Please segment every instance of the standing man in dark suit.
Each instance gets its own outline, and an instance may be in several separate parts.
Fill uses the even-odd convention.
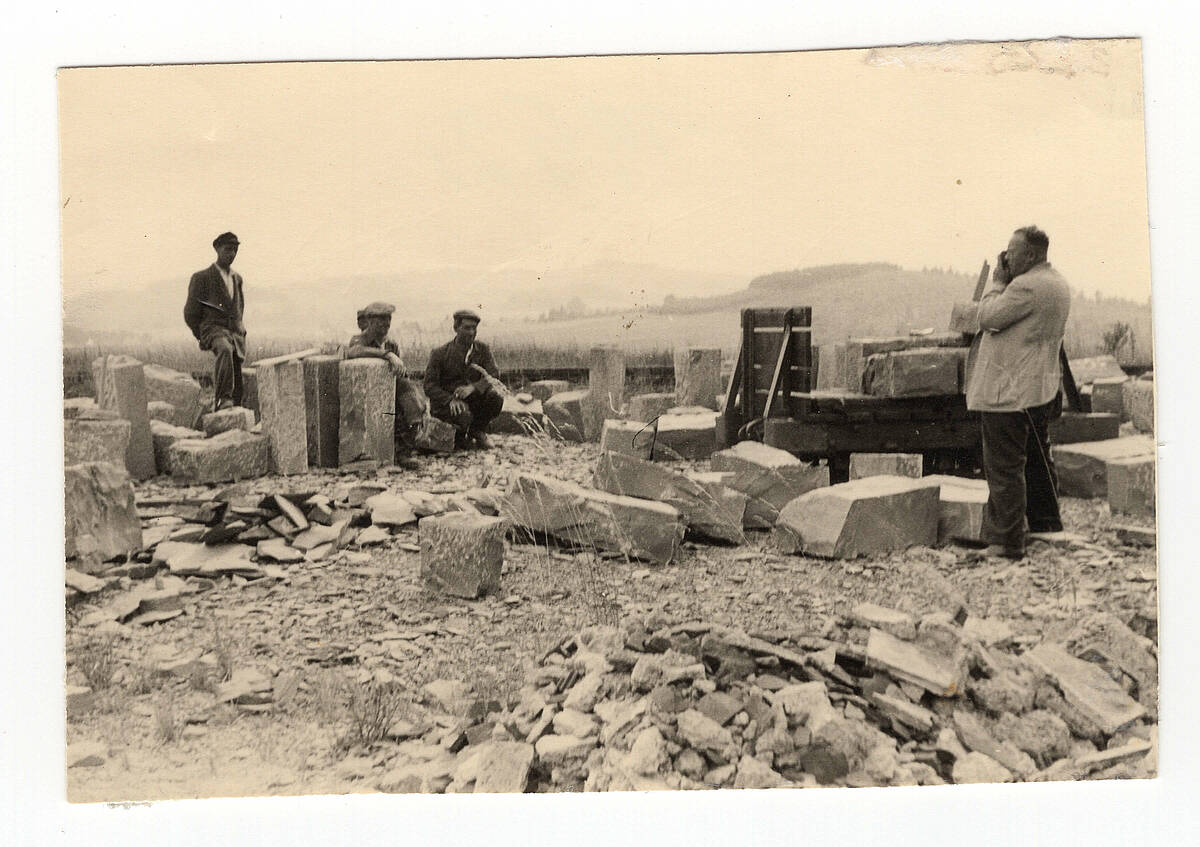
[[[1026,523],[1030,532],[1062,531],[1056,476],[1047,433],[1049,421],[1062,411],[1059,388],[1062,376],[1059,357],[1070,305],[1070,293],[1065,279],[1047,261],[1049,237],[1038,228],[1031,225],[1015,231],[1005,252],[1000,253],[992,283],[980,300],[978,311],[981,333],[968,361],[966,399],[968,408],[981,413],[983,462],[989,490],[981,531],[982,540],[988,543],[988,554],[1020,559],[1025,555]]]
[[[191,276],[184,312],[184,320],[198,341],[200,348],[214,353],[214,411],[241,405],[243,388],[241,367],[245,357],[245,328],[243,322],[244,301],[242,277],[231,266],[241,244],[232,232],[224,232],[212,242],[217,255],[215,263]]]
[[[429,399],[433,415],[454,425],[456,429],[456,448],[472,447],[488,450],[491,445],[486,434],[487,427],[503,408],[502,388],[497,367],[489,347],[475,338],[481,317],[473,310],[461,310],[453,313],[455,338],[445,345],[432,351],[424,377],[424,388]]]

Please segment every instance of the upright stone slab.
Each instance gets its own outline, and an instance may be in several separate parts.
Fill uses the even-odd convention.
[[[963,343],[963,335],[957,332],[948,332],[919,336],[905,336],[853,338],[844,344],[842,372],[845,378],[844,388],[854,393],[864,393],[864,377],[868,358],[874,355],[907,350],[932,347],[961,347]]]
[[[853,480],[873,476],[888,475],[915,478],[921,478],[923,471],[923,454],[897,453],[852,453],[850,457],[849,472],[849,479]]]
[[[1048,427],[1049,440],[1053,444],[1070,444],[1119,438],[1120,419],[1118,415],[1099,412],[1084,413],[1080,412],[1065,412],[1058,419],[1051,421]]]
[[[974,336],[981,331],[978,316],[978,302],[967,302],[965,303],[955,303],[952,307],[952,311],[948,329],[953,332]]]
[[[319,355],[306,358],[303,363],[305,411],[307,430],[308,460],[310,467],[332,468],[339,466],[340,384],[341,357],[329,355]]]
[[[130,477],[123,467],[105,462],[86,462],[65,466],[65,534],[67,558],[93,553],[105,560],[139,551],[142,546],[141,524],[134,503],[134,495]]]
[[[243,394],[242,406],[251,409],[255,414],[256,422],[261,419],[261,415],[258,397],[258,389],[257,370],[252,367],[242,367]]]
[[[958,540],[973,542],[980,542],[984,507],[988,499],[989,491],[986,481],[946,475],[930,475],[922,478],[927,483],[933,483],[939,486],[938,544],[943,544]]]
[[[960,393],[967,348],[934,348],[904,350],[873,355],[868,358],[863,373],[863,392],[873,396],[893,398],[955,395]]]
[[[676,395],[672,393],[650,393],[632,396],[629,400],[627,410],[628,418],[637,421],[649,422],[666,413],[676,405]]]
[[[1154,383],[1152,379],[1140,378],[1135,380],[1131,380],[1123,385],[1123,404],[1127,417],[1139,432],[1154,434]]]
[[[820,346],[820,355],[815,388],[821,390],[844,387],[845,379],[842,369],[844,365],[845,355],[844,345],[826,344]]]
[[[600,346],[592,348],[589,360],[589,388],[587,397],[583,400],[584,437],[590,441],[598,440],[605,420],[620,416],[624,402],[625,352],[616,346]]]
[[[271,471],[283,475],[301,474],[309,471],[303,371],[302,361],[263,360],[256,363],[262,432],[269,439]],[[377,362],[386,369],[386,363]]]
[[[361,459],[372,459],[391,464],[395,460],[394,421],[396,380],[385,360],[364,358],[343,361],[340,366],[339,385],[340,397],[338,462],[345,464]]]
[[[102,377],[98,387],[98,403],[102,408],[114,410],[131,425],[130,438],[125,457],[125,465],[132,478],[140,480],[155,476],[155,468],[148,410],[146,384],[142,362],[127,356],[107,356],[101,368]]]
[[[202,440],[206,437],[203,432],[183,427],[176,426],[162,421],[151,421],[151,427],[156,466],[158,473],[171,475],[170,449],[177,441],[186,440]]]
[[[721,393],[721,350],[717,348],[688,347],[674,350],[674,366],[676,386],[676,405],[697,406],[717,410],[718,397]]]
[[[421,554],[421,578],[427,589],[471,599],[499,590],[504,559],[504,538],[508,522],[504,519],[463,512],[424,517],[418,522],[418,535]]]
[[[1058,476],[1059,495],[1086,498],[1107,498],[1107,466],[1110,461],[1121,459],[1154,457],[1154,442],[1148,437],[1140,435],[1102,441],[1052,446],[1052,456]]]
[[[164,366],[150,363],[143,367],[148,400],[170,403],[175,408],[174,415],[168,422],[181,427],[195,428],[203,411],[202,388],[190,375]]]
[[[1123,420],[1124,409],[1123,396],[1124,384],[1130,380],[1126,376],[1108,377],[1096,379],[1092,384],[1091,411],[1098,413],[1107,413],[1116,415]]]
[[[903,550],[911,546],[932,546],[936,543],[940,510],[938,485],[919,480],[890,476],[876,476],[813,490],[794,499],[781,510],[774,531],[775,542],[782,551],[834,558],[847,558]]]
[[[676,554],[684,532],[684,527],[678,510],[667,504],[587,489],[576,484],[537,474],[520,474],[513,483],[501,506],[501,515],[516,525],[537,533],[553,536],[569,543],[602,551],[618,552],[631,557],[661,563],[668,563]]]
[[[651,458],[652,441],[655,437],[654,426],[638,421],[628,421],[616,419],[606,419],[603,424],[600,440],[600,451],[619,453],[647,460]]]
[[[800,495],[815,488],[829,485],[828,466],[815,466],[804,463],[788,452],[754,441],[742,441],[729,448],[712,454],[711,467],[713,471],[733,473],[728,486],[749,496],[745,516],[745,527],[764,529],[774,526],[780,509]]]
[[[1106,463],[1108,498],[1111,512],[1137,515],[1151,518],[1155,512],[1155,461],[1153,455],[1113,459]]]
[[[672,459],[679,458],[697,460],[709,458],[717,449],[716,438],[717,412],[691,412],[683,414],[669,414],[661,416],[657,422],[652,459]]]
[[[87,462],[104,462],[124,467],[130,438],[131,426],[129,421],[115,418],[110,420],[95,420],[80,417],[64,420],[64,464],[71,465]]]
[[[747,496],[727,488],[725,484],[731,475],[712,473],[684,475],[645,460],[619,453],[604,452],[598,458],[593,477],[593,484],[597,489],[610,493],[666,503],[676,508],[687,526],[706,537],[739,544],[745,540],[742,530]]]
[[[254,412],[243,407],[232,407],[226,409],[201,415],[201,427],[205,437],[212,437],[226,431],[237,429],[249,431],[255,426]]]
[[[570,383],[565,380],[539,380],[531,383],[528,387],[528,392],[537,400],[544,402],[556,394],[570,390]]]
[[[268,473],[270,452],[268,437],[239,430],[229,430],[212,438],[197,440],[179,439],[168,448],[168,461],[172,475],[178,482],[193,483],[220,483],[260,477]]]
[[[1074,380],[1077,385],[1091,384],[1100,379],[1112,379],[1125,378],[1125,374],[1116,359],[1110,355],[1103,355],[1094,357],[1071,359],[1069,363]]]
[[[573,390],[554,394],[543,403],[543,409],[550,422],[559,426],[569,425],[575,428],[582,436],[585,428],[584,423],[583,408],[588,396],[588,390]]]

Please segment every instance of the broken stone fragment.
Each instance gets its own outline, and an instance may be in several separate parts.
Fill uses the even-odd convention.
[[[170,459],[170,448],[180,440],[203,440],[205,436],[203,432],[196,430],[177,426],[161,421],[151,420],[152,441],[157,469],[160,474],[172,474]]]
[[[67,768],[82,767],[97,767],[105,764],[108,751],[107,745],[98,741],[79,741],[67,745]]]
[[[422,518],[417,526],[421,551],[421,576],[426,588],[472,599],[499,588],[504,559],[504,536],[509,524],[504,519],[463,512],[452,512],[447,514]]]
[[[931,475],[923,477],[924,482],[939,485],[938,544],[944,544],[955,540],[978,542],[980,538],[983,512],[989,493],[986,480],[976,480],[946,475]]]
[[[414,436],[414,444],[418,449],[429,452],[442,453],[448,453],[454,450],[456,430],[452,424],[431,416],[426,416],[419,423]]]
[[[749,755],[743,755],[739,761],[733,787],[741,789],[766,789],[775,788],[785,784],[787,780],[765,763]]]
[[[200,440],[184,439],[175,441],[168,450],[168,461],[173,477],[178,481],[190,483],[214,483],[261,477],[267,473],[269,464],[269,451],[266,437],[241,430],[230,430],[212,438]]]
[[[583,407],[588,395],[588,390],[573,390],[556,393],[543,402],[543,408],[546,415],[552,423],[560,427],[568,426],[572,428],[583,438],[585,428],[583,414]]]
[[[570,382],[563,380],[538,380],[529,384],[528,389],[529,393],[537,400],[544,402],[556,394],[568,391],[570,388]]]
[[[565,708],[553,717],[552,726],[557,734],[567,736],[574,736],[580,738],[588,738],[597,734],[599,726],[597,722],[593,717],[571,708]]]
[[[915,644],[903,641],[880,629],[871,629],[869,636],[866,652],[868,666],[885,670],[898,679],[918,685],[939,697],[952,697],[961,694],[965,675],[965,658],[955,657],[951,658],[931,652]]]
[[[1124,623],[1111,613],[1097,612],[1083,619],[1068,637],[1067,646],[1077,658],[1114,666],[1134,680],[1137,686],[1136,698],[1148,711],[1153,719],[1157,719],[1158,693],[1158,662],[1150,652],[1153,642],[1136,634]]]
[[[850,618],[854,623],[867,629],[876,628],[884,631],[900,639],[911,641],[916,638],[916,623],[910,615],[896,610],[865,602],[857,605],[851,611]]]
[[[1124,417],[1132,422],[1136,430],[1143,433],[1154,434],[1154,381],[1143,377],[1135,380],[1128,380],[1122,387],[1122,398]]]
[[[660,416],[665,414],[676,405],[675,395],[671,393],[649,393],[632,396],[628,402],[627,412],[630,420],[645,422],[649,422]]]
[[[546,431],[545,416],[541,400],[531,398],[526,402],[522,401],[518,395],[505,394],[501,411],[492,421],[488,430],[493,433],[518,434],[530,434]]]
[[[123,468],[131,434],[131,422],[122,419],[98,420],[81,418],[67,418],[64,422],[64,465],[71,465],[86,462],[104,462]]]
[[[1067,702],[1095,724],[1105,733],[1111,735],[1146,714],[1145,707],[1130,698],[1120,686],[1097,665],[1074,658],[1059,647],[1049,644],[1042,644],[1023,655],[1027,664],[1053,681]]]
[[[659,654],[642,654],[632,669],[630,679],[636,690],[648,691],[657,687],[679,681],[704,678],[706,674],[704,666],[692,657],[672,650]]]
[[[410,502],[400,494],[389,492],[383,492],[369,497],[363,504],[370,515],[372,524],[385,527],[397,527],[416,522],[418,517]]]
[[[474,793],[520,793],[526,790],[530,771],[535,754],[534,745],[515,741],[495,741],[486,744],[478,751],[477,773],[475,780]]]
[[[596,738],[580,738],[568,735],[550,734],[538,738],[535,744],[535,749],[538,759],[546,765],[556,765],[584,759],[596,745]]]
[[[815,466],[804,463],[788,452],[754,441],[742,441],[727,449],[712,453],[711,466],[713,471],[734,473],[733,477],[727,482],[728,487],[746,494],[749,498],[745,513],[745,527],[750,528],[769,528],[774,526],[780,510],[798,496],[816,488],[829,485],[829,472],[827,466]]]
[[[142,548],[141,522],[136,511],[132,481],[122,465],[88,462],[65,467],[64,476],[66,557],[70,559],[85,550],[104,560],[134,553]]]
[[[774,539],[781,551],[836,558],[849,558],[906,549],[911,546],[932,546],[936,543],[939,514],[939,486],[924,481],[890,476],[877,476],[813,490],[794,499],[780,512],[775,528]]]
[[[1106,463],[1108,499],[1111,512],[1151,517],[1155,514],[1156,491],[1155,478],[1155,461],[1153,455],[1113,459]]]
[[[302,552],[293,548],[282,538],[274,538],[258,542],[256,552],[259,557],[285,564],[303,561],[304,557]]]
[[[212,437],[226,431],[238,429],[249,431],[255,426],[254,414],[251,410],[241,407],[233,407],[202,415],[201,420],[201,427],[206,437]]]
[[[158,364],[144,364],[143,369],[144,379],[148,401],[163,401],[174,407],[174,417],[167,422],[183,428],[196,428],[203,408],[202,387],[189,375]]]
[[[1088,498],[1102,498],[1108,496],[1107,471],[1109,461],[1121,459],[1154,457],[1154,445],[1152,439],[1139,435],[1101,441],[1052,446],[1052,455],[1059,482],[1058,488],[1061,495]]]
[[[1012,782],[1013,774],[993,759],[980,752],[970,752],[966,756],[955,761],[952,770],[953,781],[957,784],[1003,783]]]
[[[694,709],[688,709],[678,715],[677,722],[677,729],[680,739],[693,748],[698,750],[717,755],[728,760],[735,758],[736,747],[729,731],[702,713]]]

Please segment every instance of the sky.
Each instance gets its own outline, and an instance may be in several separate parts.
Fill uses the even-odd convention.
[[[63,293],[186,277],[212,260],[212,237],[232,229],[244,243],[236,267],[262,287],[315,284],[330,277],[452,267],[484,272],[507,268],[552,269],[616,260],[745,276],[835,262],[890,261],[907,267],[939,266],[972,272],[1004,247],[1013,228],[1034,222],[1050,233],[1052,261],[1079,291],[1148,300],[1150,285],[1140,43],[1124,40],[750,54],[387,62],[246,64],[65,69],[59,72]]]

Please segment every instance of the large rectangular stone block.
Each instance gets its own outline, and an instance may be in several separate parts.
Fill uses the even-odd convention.
[[[261,477],[268,472],[270,465],[269,440],[267,436],[249,433],[243,430],[230,430],[209,439],[194,440],[184,439],[176,440],[168,449],[168,461],[172,476],[181,482],[198,483],[214,483]]]
[[[665,414],[676,405],[674,393],[649,393],[632,396],[628,402],[627,413],[630,420],[649,422],[660,416]]]
[[[64,419],[64,464],[71,465],[86,462],[107,462],[124,468],[132,426],[129,421],[116,418],[109,420],[95,420],[83,418]]]
[[[716,410],[719,397],[722,392],[721,371],[721,350],[717,348],[687,347],[676,349],[673,354],[676,388],[676,405],[685,406],[697,406]]]
[[[1118,415],[1095,412],[1090,413],[1072,412],[1067,411],[1059,418],[1050,422],[1048,429],[1049,440],[1054,444],[1070,444],[1084,442],[1100,441],[1119,437],[1120,420]]]
[[[329,355],[310,356],[303,360],[304,392],[309,467],[337,468],[339,461],[340,377],[341,357]]]
[[[800,495],[815,488],[829,485],[829,467],[810,465],[801,461],[788,452],[754,441],[744,441],[712,454],[711,467],[713,471],[733,473],[728,486],[749,496],[745,514],[745,527],[763,529],[773,527],[781,508]]]
[[[308,472],[307,427],[305,409],[303,366],[300,360],[279,361],[275,360],[261,360],[256,365],[262,433],[268,438],[272,472],[284,475],[299,474]]]
[[[527,391],[536,399],[543,402],[556,394],[570,390],[570,383],[565,380],[538,380],[529,384]]]
[[[1094,381],[1091,386],[1091,412],[1114,414],[1124,421],[1123,387],[1125,383],[1129,381],[1126,376],[1100,378]]]
[[[262,419],[259,406],[258,391],[257,370],[252,367],[242,367],[243,393],[242,406],[251,409],[255,414],[256,422]]]
[[[1123,406],[1127,418],[1139,432],[1154,433],[1154,383],[1152,379],[1143,378],[1131,380],[1123,384]]]
[[[174,415],[168,422],[181,427],[195,428],[203,411],[202,387],[189,375],[161,365],[147,363],[143,368],[148,401],[164,401],[175,407]]]
[[[599,440],[605,419],[620,417],[624,402],[625,356],[623,350],[618,347],[608,345],[591,348],[589,361],[589,392],[582,401],[582,410],[584,427],[583,434],[588,441]]]
[[[237,429],[248,431],[252,430],[256,422],[252,411],[243,407],[233,407],[201,415],[201,427],[205,437],[212,437],[226,431]]]
[[[1124,378],[1126,375],[1115,358],[1109,354],[1100,356],[1074,359],[1069,360],[1069,364],[1075,383],[1079,386],[1093,383],[1100,379]]]
[[[851,453],[848,479],[853,480],[873,476],[886,475],[919,478],[923,475],[923,454],[897,453]]]
[[[1087,498],[1107,498],[1107,466],[1110,461],[1138,457],[1154,457],[1154,444],[1151,438],[1139,435],[1101,441],[1052,446],[1052,455],[1059,481],[1058,487],[1060,495]]]
[[[666,414],[658,418],[653,441],[653,459],[672,459],[679,458],[695,460],[709,458],[716,450],[716,424],[717,412],[695,412],[683,414]]]
[[[844,388],[846,379],[844,374],[845,356],[845,345],[825,344],[820,347],[820,354],[815,387],[818,391],[835,388],[839,389]]]
[[[1151,517],[1155,512],[1155,460],[1153,455],[1113,459],[1106,463],[1108,497],[1111,512],[1137,515]]]
[[[206,437],[203,432],[183,427],[176,426],[162,421],[151,421],[151,427],[156,466],[158,473],[163,474],[168,474],[172,472],[170,460],[170,449],[172,445],[181,440],[202,440]]]
[[[961,347],[963,343],[963,335],[957,332],[947,332],[920,336],[908,336],[853,338],[845,343],[843,357],[842,372],[845,378],[844,387],[854,393],[864,393],[864,377],[868,358],[874,355],[905,350],[934,347]]]
[[[600,451],[619,453],[647,460],[651,458],[651,443],[655,436],[654,426],[643,422],[614,419],[606,419],[603,424],[600,440]]]
[[[452,512],[447,514],[422,518],[417,525],[421,555],[421,577],[427,589],[471,599],[499,590],[504,559],[504,538],[508,522],[504,519],[463,512]]]
[[[147,405],[149,418],[152,422],[156,420],[169,423],[173,423],[177,418],[177,413],[174,405],[168,402],[160,400],[150,400]]]
[[[155,468],[148,410],[148,401],[143,364],[129,356],[110,356],[103,358],[100,368],[100,380],[97,384],[98,404],[101,408],[114,410],[131,425],[129,443],[126,450],[125,463],[126,468],[134,479],[147,479],[155,475]]]
[[[364,358],[343,361],[340,366],[339,383],[340,398],[338,460],[341,465],[361,459],[372,459],[391,464],[395,460],[394,423],[396,379],[385,360]]]
[[[142,548],[141,524],[134,503],[134,494],[129,474],[122,466],[103,462],[86,462],[65,466],[65,525],[66,557],[95,555],[104,560],[134,553]]]
[[[523,395],[528,400],[522,400],[522,395],[504,394],[502,410],[492,421],[488,430],[493,433],[518,434],[534,434],[546,431],[545,418],[542,402],[527,394]]]
[[[630,557],[666,564],[675,556],[684,533],[684,526],[678,510],[667,504],[583,488],[577,484],[534,474],[521,474],[516,479],[501,505],[501,516],[509,519],[513,524],[535,532],[552,536],[569,543],[602,551],[618,552]]]
[[[873,355],[868,358],[863,375],[863,392],[870,395],[889,398],[954,395],[960,393],[966,356],[966,348],[935,348],[904,350]]]
[[[82,417],[87,417],[93,419],[116,419],[120,416],[109,410],[101,410],[93,397],[64,398],[63,405],[63,411],[64,421]],[[106,416],[102,418],[95,417],[98,413]]]
[[[834,558],[848,558],[902,550],[915,545],[932,546],[936,543],[940,510],[940,487],[935,483],[893,476],[876,476],[813,490],[794,499],[781,510],[774,531],[774,539],[780,550]]]
[[[939,491],[938,544],[944,544],[955,540],[980,542],[983,514],[989,493],[987,481],[944,475],[931,475],[922,478],[924,482],[938,484]]]
[[[593,485],[601,491],[666,503],[677,509],[686,525],[706,537],[736,543],[744,541],[743,524],[747,495],[725,487],[732,474],[712,473],[685,475],[633,456],[605,452],[599,456],[593,475]]]
[[[551,422],[559,426],[567,425],[575,427],[582,437],[585,428],[584,424],[583,407],[588,395],[588,390],[573,390],[554,394],[547,400],[543,402],[543,410]]]

